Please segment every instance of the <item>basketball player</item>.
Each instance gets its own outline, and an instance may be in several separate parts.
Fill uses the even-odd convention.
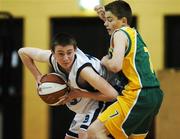
[[[130,25],[132,18],[132,13],[129,4],[124,1],[120,0],[116,0],[106,5],[105,7],[101,6],[97,6],[95,9],[100,17],[100,18],[104,20],[104,24],[108,32],[111,36],[111,44],[109,50],[109,54],[103,57],[101,61],[102,63],[107,69],[116,73],[121,71],[124,75],[127,78],[128,82],[125,86],[122,95],[117,96],[117,102],[115,102],[111,105],[102,113],[98,117],[96,121],[92,123],[88,130],[88,137],[91,139],[107,139],[107,135],[110,133],[115,139],[144,139],[148,132],[151,124],[155,116],[158,112],[160,108],[163,98],[163,94],[160,88],[160,85],[154,71],[150,60],[150,56],[146,45],[140,35],[135,29],[130,27]]]
[[[73,91],[75,100],[72,95],[70,100],[66,104],[70,110],[74,111],[76,114],[68,131],[66,135],[65,139],[71,139],[78,138],[83,139],[87,138],[87,133],[86,131],[90,124],[97,118],[98,114],[102,111],[105,106],[105,103],[96,100],[104,100],[102,101],[113,100],[117,98],[118,93],[112,86],[118,87],[120,84],[116,78],[116,74],[112,74],[111,72],[106,72],[106,70],[100,63],[98,59],[89,55],[84,54],[81,50],[77,48],[77,43],[75,39],[71,36],[64,33],[59,33],[55,38],[52,45],[52,50],[44,50],[36,48],[21,48],[18,52],[21,59],[24,64],[29,70],[32,74],[37,82],[39,83],[42,76],[41,72],[35,64],[35,62],[46,62],[50,64],[53,68],[55,72],[63,76],[65,80],[67,80],[71,87],[78,89]],[[84,95],[86,91],[85,97],[79,97]],[[87,91],[96,93],[88,93]],[[83,94],[79,91],[82,90]],[[108,83],[110,81],[111,85]]]

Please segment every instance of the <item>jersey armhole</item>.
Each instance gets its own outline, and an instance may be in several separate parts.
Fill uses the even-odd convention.
[[[78,80],[80,75],[80,71],[81,73],[82,69],[84,69],[84,68],[89,66],[90,67],[98,74],[99,74],[96,70],[92,65],[91,63],[86,63],[84,64],[78,69],[76,77],[76,82],[79,87],[79,88],[86,89],[88,88],[85,88],[79,84]],[[92,91],[96,91],[92,88],[89,88],[88,90]],[[89,84],[89,83],[88,82],[88,84]]]

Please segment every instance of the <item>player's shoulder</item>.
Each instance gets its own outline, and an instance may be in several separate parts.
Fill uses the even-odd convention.
[[[116,39],[121,40],[122,40],[122,39],[126,41],[130,38],[128,33],[127,32],[120,29],[118,29],[118,30],[114,32],[112,38],[114,40],[118,40]]]

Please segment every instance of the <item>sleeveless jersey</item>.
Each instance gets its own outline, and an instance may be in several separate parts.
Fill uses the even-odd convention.
[[[79,75],[82,69],[88,66],[92,67],[96,73],[97,73],[104,78],[113,85],[115,84],[114,76],[118,76],[114,74],[110,72],[107,72],[107,71],[104,66],[101,65],[99,60],[96,58],[89,55],[85,54],[79,49],[77,48],[75,56],[75,59],[72,66],[71,70],[68,75],[61,69],[53,55],[50,56],[50,62],[55,72],[61,75],[72,87],[77,88],[83,90],[96,92],[94,91],[98,91],[93,88],[93,87],[89,85],[87,81],[83,80]],[[92,109],[96,109],[99,105],[99,101],[93,100],[89,98],[77,98],[79,99],[75,99],[70,102],[66,104],[69,109],[77,113],[85,113]]]
[[[113,34],[117,31],[121,30],[122,31],[125,33],[128,39],[128,45],[126,49],[124,58],[122,66],[122,71],[123,75],[127,78],[127,83],[125,87],[125,90],[131,90],[149,87],[157,87],[159,86],[159,82],[157,79],[151,63],[150,56],[146,45],[142,39],[140,35],[134,28],[126,27],[122,27],[121,29],[115,30]],[[111,41],[111,45],[109,49],[109,56],[112,56],[114,47],[113,40],[113,36],[112,34]]]

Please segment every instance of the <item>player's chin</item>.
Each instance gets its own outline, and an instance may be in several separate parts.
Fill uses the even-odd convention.
[[[112,35],[112,31],[109,29],[107,29],[108,34],[111,35]]]
[[[66,70],[67,70],[72,66],[69,64],[63,64],[62,67]]]

